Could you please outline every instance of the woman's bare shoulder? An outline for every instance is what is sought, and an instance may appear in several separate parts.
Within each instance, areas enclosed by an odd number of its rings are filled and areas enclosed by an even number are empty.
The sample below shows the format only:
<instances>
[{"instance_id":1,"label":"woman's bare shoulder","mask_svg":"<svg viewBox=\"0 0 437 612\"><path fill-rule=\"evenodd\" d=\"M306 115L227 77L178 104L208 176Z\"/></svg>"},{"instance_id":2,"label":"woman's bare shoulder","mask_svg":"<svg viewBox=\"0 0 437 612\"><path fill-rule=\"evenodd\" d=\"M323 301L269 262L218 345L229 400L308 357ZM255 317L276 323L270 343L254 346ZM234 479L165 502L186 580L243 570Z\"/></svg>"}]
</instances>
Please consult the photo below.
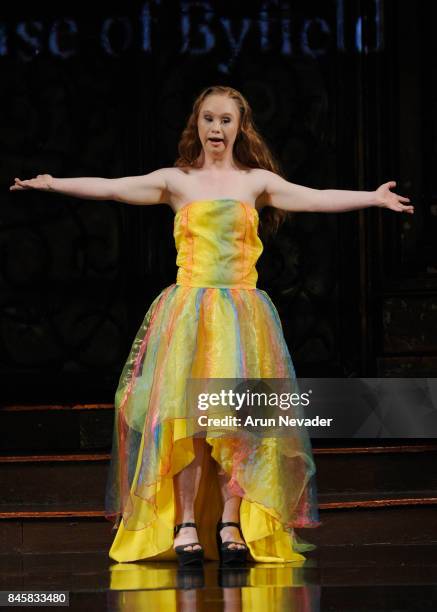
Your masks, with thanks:
<instances>
[{"instance_id":1,"label":"woman's bare shoulder","mask_svg":"<svg viewBox=\"0 0 437 612\"><path fill-rule=\"evenodd\" d=\"M176 176L177 175L182 175L180 174L187 175L194 171L196 169L191 166L174 166L170 168Z\"/></svg>"},{"instance_id":2,"label":"woman's bare shoulder","mask_svg":"<svg viewBox=\"0 0 437 612\"><path fill-rule=\"evenodd\" d=\"M256 194L256 207L259 212L265 207L275 207L270 194L270 188L271 184L279 175L276 173L266 169L260 168L254 168L251 174L252 186Z\"/></svg>"},{"instance_id":3,"label":"woman's bare shoulder","mask_svg":"<svg viewBox=\"0 0 437 612\"><path fill-rule=\"evenodd\" d=\"M190 169L192 169L190 167L176 166L171 166L167 167L164 167L159 169L158 171L163 172L170 175L175 175L175 176L183 174L188 174Z\"/></svg>"}]
</instances>

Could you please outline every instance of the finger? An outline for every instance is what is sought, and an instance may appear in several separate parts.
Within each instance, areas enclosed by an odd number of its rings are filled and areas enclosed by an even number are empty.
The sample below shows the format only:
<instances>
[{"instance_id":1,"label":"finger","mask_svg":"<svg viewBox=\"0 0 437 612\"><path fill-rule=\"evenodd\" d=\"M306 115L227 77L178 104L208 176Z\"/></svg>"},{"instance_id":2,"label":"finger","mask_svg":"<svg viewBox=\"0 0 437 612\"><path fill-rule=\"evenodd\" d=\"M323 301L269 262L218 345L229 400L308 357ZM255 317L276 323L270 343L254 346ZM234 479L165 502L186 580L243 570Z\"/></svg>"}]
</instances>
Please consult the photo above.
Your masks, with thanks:
<instances>
[{"instance_id":1,"label":"finger","mask_svg":"<svg viewBox=\"0 0 437 612\"><path fill-rule=\"evenodd\" d=\"M394 194L398 199L401 202L410 202L410 198L398 195L400 194Z\"/></svg>"},{"instance_id":2,"label":"finger","mask_svg":"<svg viewBox=\"0 0 437 612\"><path fill-rule=\"evenodd\" d=\"M389 181L387 184L389 188L393 188L396 187L396 181Z\"/></svg>"}]
</instances>

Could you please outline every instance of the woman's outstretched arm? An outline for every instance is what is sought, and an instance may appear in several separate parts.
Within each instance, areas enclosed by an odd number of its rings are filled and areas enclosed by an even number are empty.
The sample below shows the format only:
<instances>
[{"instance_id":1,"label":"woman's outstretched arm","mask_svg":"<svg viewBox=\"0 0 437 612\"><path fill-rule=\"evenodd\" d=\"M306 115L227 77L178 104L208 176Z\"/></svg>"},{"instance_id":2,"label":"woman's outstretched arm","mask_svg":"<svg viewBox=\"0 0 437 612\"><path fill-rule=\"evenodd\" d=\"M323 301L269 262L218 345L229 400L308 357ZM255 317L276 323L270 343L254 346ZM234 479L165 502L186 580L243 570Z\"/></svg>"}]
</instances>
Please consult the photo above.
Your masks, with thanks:
<instances>
[{"instance_id":1,"label":"woman's outstretched arm","mask_svg":"<svg viewBox=\"0 0 437 612\"><path fill-rule=\"evenodd\" d=\"M344 212L357 210L370 207L378 207L387 208L399 212L414 213L414 207L403 203L409 203L410 199L389 191L397 185L394 180L383 184L374 191L356 191L329 189L320 190L291 183L278 175L267 170L260 170L260 176L266 196L266 204L281 209L289 211L314 212Z\"/></svg>"},{"instance_id":2,"label":"woman's outstretched arm","mask_svg":"<svg viewBox=\"0 0 437 612\"><path fill-rule=\"evenodd\" d=\"M77 198L101 200L113 200L130 204L150 204L165 203L167 199L167 179L171 168L163 168L141 176L131 176L111 179L96 177L64 178L56 178L48 174L39 175L35 178L24 180L15 177L15 184L10 187L10 191L29 190L40 190L59 193Z\"/></svg>"}]
</instances>

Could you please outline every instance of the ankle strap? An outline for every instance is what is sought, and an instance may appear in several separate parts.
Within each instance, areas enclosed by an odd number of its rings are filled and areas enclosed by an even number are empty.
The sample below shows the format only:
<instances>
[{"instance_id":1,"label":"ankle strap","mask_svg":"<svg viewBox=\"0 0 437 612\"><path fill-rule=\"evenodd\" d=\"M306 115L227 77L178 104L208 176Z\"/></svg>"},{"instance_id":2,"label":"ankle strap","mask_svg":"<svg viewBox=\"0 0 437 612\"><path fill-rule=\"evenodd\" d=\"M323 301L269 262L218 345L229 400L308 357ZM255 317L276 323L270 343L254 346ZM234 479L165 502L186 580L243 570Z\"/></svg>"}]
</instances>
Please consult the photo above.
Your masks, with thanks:
<instances>
[{"instance_id":1,"label":"ankle strap","mask_svg":"<svg viewBox=\"0 0 437 612\"><path fill-rule=\"evenodd\" d=\"M196 527L196 523L192 522L184 522L174 526L174 534L177 535L177 534L182 527Z\"/></svg>"},{"instance_id":2,"label":"ankle strap","mask_svg":"<svg viewBox=\"0 0 437 612\"><path fill-rule=\"evenodd\" d=\"M240 523L228 521L229 522L221 522L220 520L219 524L220 528L221 529L226 526L234 526L238 528L240 528Z\"/></svg>"}]
</instances>

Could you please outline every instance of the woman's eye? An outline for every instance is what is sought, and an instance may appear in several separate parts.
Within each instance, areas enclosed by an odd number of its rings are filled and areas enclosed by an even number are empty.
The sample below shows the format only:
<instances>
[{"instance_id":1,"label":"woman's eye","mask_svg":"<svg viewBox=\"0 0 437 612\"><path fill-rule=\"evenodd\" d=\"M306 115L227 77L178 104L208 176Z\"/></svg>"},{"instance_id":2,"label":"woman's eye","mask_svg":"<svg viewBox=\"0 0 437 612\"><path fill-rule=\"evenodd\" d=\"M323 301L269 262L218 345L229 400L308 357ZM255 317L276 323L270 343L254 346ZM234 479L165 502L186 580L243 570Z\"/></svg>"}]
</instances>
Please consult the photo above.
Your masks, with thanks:
<instances>
[{"instance_id":1,"label":"woman's eye","mask_svg":"<svg viewBox=\"0 0 437 612\"><path fill-rule=\"evenodd\" d=\"M223 120L225 123L229 123L230 121L230 119L226 118ZM211 117L205 117L206 120L209 121L211 120Z\"/></svg>"}]
</instances>

